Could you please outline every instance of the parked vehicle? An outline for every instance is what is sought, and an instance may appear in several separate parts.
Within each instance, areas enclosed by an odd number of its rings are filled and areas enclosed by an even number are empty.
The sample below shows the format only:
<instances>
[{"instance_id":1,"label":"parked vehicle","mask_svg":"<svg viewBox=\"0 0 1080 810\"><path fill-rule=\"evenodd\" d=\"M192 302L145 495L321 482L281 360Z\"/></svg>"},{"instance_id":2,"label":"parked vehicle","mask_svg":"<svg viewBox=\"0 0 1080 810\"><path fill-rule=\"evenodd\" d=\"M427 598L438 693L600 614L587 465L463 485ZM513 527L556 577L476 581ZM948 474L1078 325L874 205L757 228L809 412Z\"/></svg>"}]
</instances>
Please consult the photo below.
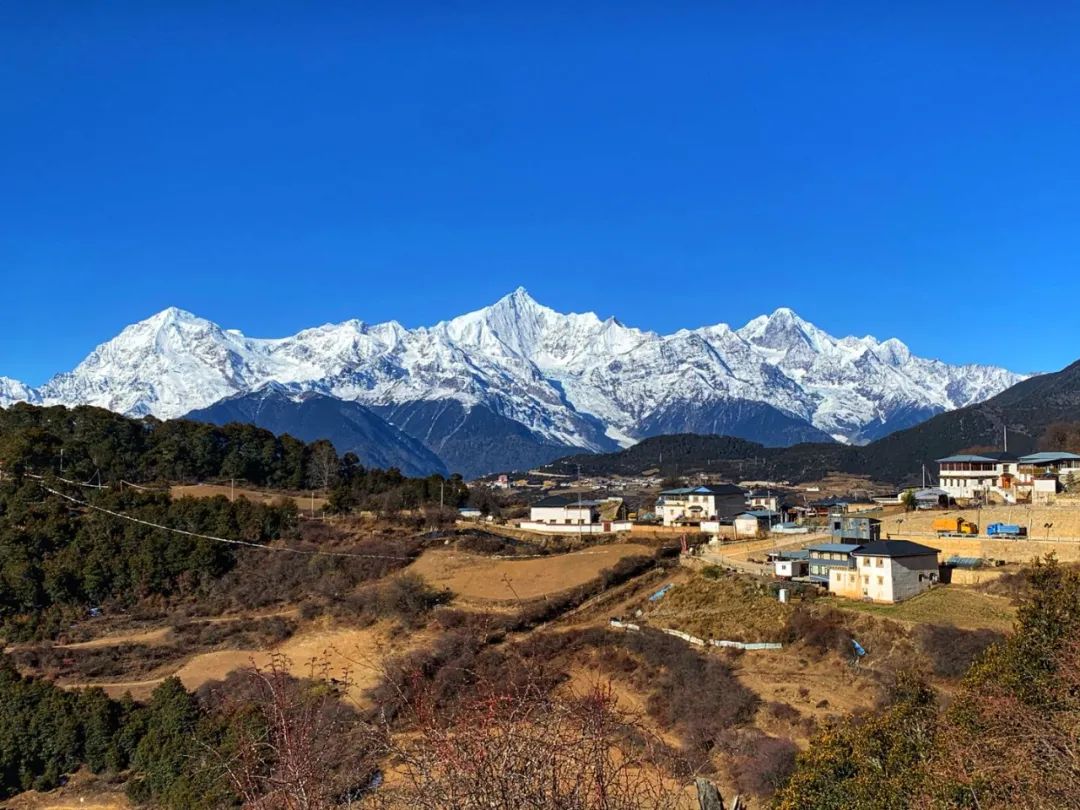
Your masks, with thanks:
<instances>
[{"instance_id":1,"label":"parked vehicle","mask_svg":"<svg viewBox=\"0 0 1080 810\"><path fill-rule=\"evenodd\" d=\"M960 517L951 517L949 518L939 518L934 520L932 524L932 529L940 535L978 535L978 528L977 524L967 521Z\"/></svg>"},{"instance_id":2,"label":"parked vehicle","mask_svg":"<svg viewBox=\"0 0 1080 810\"><path fill-rule=\"evenodd\" d=\"M986 532L988 537L1007 538L1019 538L1027 536L1027 527L1016 524L996 523L988 525Z\"/></svg>"}]
</instances>

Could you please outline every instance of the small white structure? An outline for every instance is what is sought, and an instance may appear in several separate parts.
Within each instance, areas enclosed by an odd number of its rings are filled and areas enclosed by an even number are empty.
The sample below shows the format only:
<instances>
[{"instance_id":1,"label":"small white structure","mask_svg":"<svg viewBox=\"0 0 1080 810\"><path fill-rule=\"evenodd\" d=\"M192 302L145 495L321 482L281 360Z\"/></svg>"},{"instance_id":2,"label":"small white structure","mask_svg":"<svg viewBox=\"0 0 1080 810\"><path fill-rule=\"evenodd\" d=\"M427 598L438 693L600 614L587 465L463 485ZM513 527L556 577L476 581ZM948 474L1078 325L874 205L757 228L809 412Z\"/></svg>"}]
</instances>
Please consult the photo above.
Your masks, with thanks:
<instances>
[{"instance_id":1,"label":"small white structure","mask_svg":"<svg viewBox=\"0 0 1080 810\"><path fill-rule=\"evenodd\" d=\"M778 522L780 517L779 513L766 510L745 511L735 517L733 523L736 535L743 538L756 536L760 533L768 533L773 525Z\"/></svg>"},{"instance_id":2,"label":"small white structure","mask_svg":"<svg viewBox=\"0 0 1080 810\"><path fill-rule=\"evenodd\" d=\"M462 520L480 520L482 516L482 513L480 509L473 507L463 507L459 509L459 515Z\"/></svg>"},{"instance_id":3,"label":"small white structure","mask_svg":"<svg viewBox=\"0 0 1080 810\"><path fill-rule=\"evenodd\" d=\"M835 568L829 571L829 591L840 596L884 603L896 603L912 597L932 587L939 579L938 549L905 540L884 540L866 544L853 551L851 555L855 563L854 568Z\"/></svg>"},{"instance_id":4,"label":"small white structure","mask_svg":"<svg viewBox=\"0 0 1080 810\"><path fill-rule=\"evenodd\" d=\"M799 558L779 558L774 561L774 572L776 577L786 579L790 579L796 577L803 577L807 576L809 568L809 561L807 557Z\"/></svg>"}]
</instances>

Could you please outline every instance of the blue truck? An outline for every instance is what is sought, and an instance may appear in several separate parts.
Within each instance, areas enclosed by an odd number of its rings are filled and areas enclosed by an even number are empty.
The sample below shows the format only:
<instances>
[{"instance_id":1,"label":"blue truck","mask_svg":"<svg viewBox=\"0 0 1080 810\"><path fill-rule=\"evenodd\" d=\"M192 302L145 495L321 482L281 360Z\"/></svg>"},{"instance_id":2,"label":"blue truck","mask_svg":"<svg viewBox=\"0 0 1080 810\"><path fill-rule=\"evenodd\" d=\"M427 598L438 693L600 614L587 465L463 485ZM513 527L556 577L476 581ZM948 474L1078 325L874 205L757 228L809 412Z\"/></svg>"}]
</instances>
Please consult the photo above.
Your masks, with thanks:
<instances>
[{"instance_id":1,"label":"blue truck","mask_svg":"<svg viewBox=\"0 0 1080 810\"><path fill-rule=\"evenodd\" d=\"M1015 538L1026 537L1027 533L1027 528L1017 524L995 523L988 525L986 531L988 537L1007 538Z\"/></svg>"}]
</instances>

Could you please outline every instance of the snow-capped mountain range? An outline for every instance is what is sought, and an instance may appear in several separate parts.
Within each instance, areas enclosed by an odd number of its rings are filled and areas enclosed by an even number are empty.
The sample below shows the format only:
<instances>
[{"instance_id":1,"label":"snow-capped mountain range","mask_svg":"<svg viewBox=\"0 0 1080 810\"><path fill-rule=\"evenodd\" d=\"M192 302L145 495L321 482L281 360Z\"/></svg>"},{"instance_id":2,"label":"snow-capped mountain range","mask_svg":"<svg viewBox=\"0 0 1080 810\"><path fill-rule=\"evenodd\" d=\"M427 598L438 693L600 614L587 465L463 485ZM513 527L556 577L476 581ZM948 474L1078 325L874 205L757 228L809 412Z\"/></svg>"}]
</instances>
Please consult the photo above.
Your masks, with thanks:
<instances>
[{"instance_id":1,"label":"snow-capped mountain range","mask_svg":"<svg viewBox=\"0 0 1080 810\"><path fill-rule=\"evenodd\" d=\"M369 324L355 320L315 327L281 339L254 339L173 307L133 325L98 347L71 372L59 374L37 390L0 376L0 406L20 400L45 404L92 404L123 413L171 418L274 384L298 396L307 391L361 403L440 453L440 446L473 415L480 408L485 426L495 423L554 453L570 448L609 450L650 435L675 432L727 433L776 445L805 440L864 442L948 410L986 399L1025 377L1001 368L977 365L954 366L913 356L899 339L834 338L784 307L735 329L725 324L661 335L590 314L562 314L539 304L522 288L490 306L430 327L407 329L396 322Z\"/></svg>"}]
</instances>

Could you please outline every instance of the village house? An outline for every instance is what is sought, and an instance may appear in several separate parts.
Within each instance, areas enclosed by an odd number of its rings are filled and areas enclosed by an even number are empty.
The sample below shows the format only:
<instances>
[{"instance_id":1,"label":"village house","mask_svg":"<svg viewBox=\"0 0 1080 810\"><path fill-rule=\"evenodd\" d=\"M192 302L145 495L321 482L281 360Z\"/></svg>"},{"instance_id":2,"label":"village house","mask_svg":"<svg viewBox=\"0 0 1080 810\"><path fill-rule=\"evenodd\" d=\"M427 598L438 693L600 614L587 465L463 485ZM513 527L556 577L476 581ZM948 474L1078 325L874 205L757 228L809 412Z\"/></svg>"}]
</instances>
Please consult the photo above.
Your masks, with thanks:
<instances>
[{"instance_id":1,"label":"village house","mask_svg":"<svg viewBox=\"0 0 1080 810\"><path fill-rule=\"evenodd\" d=\"M774 565L775 576L782 579L793 579L807 576L809 572L809 551L805 549L790 551L783 551L770 554L769 556Z\"/></svg>"},{"instance_id":2,"label":"village house","mask_svg":"<svg viewBox=\"0 0 1080 810\"><path fill-rule=\"evenodd\" d=\"M959 454L939 459L939 487L951 498L969 499L978 497L986 499L992 491L1008 502L1015 502L1019 460L1015 455L1005 452L990 452L975 454Z\"/></svg>"},{"instance_id":3,"label":"village house","mask_svg":"<svg viewBox=\"0 0 1080 810\"><path fill-rule=\"evenodd\" d=\"M881 531L881 523L879 519L835 513L829 515L829 528L833 541L838 543L849 542L855 542L864 543L879 540Z\"/></svg>"},{"instance_id":4,"label":"village house","mask_svg":"<svg viewBox=\"0 0 1080 810\"><path fill-rule=\"evenodd\" d=\"M734 534L736 538L752 537L770 532L772 526L779 523L781 519L780 513L773 511L760 509L742 512L733 518Z\"/></svg>"},{"instance_id":5,"label":"village house","mask_svg":"<svg viewBox=\"0 0 1080 810\"><path fill-rule=\"evenodd\" d=\"M598 534L631 530L631 523L626 519L627 508L622 498L614 497L599 499L586 499L571 495L559 495L547 496L530 506L530 520L521 522L520 528L545 533Z\"/></svg>"},{"instance_id":6,"label":"village house","mask_svg":"<svg viewBox=\"0 0 1080 810\"><path fill-rule=\"evenodd\" d=\"M1048 450L1041 453L1033 453L1028 456L1022 456L1016 463L1016 486L1023 488L1038 489L1038 482L1054 480L1062 484L1080 483L1080 456L1074 453L1066 453L1062 450ZM1049 485L1041 488L1050 489Z\"/></svg>"},{"instance_id":7,"label":"village house","mask_svg":"<svg viewBox=\"0 0 1080 810\"><path fill-rule=\"evenodd\" d=\"M830 593L850 598L885 603L899 602L917 595L930 588L939 579L938 549L905 540L880 540L858 547L850 553L855 565L846 568L834 567L828 572L828 584Z\"/></svg>"},{"instance_id":8,"label":"village house","mask_svg":"<svg viewBox=\"0 0 1080 810\"><path fill-rule=\"evenodd\" d=\"M980 498L986 500L993 494L1010 504L1031 498L1038 500L1050 497L1060 489L1060 485L1080 481L1080 455L1064 451L1042 451L1018 457L1006 452L991 452L975 454L961 454L939 459L939 486L949 497L965 499Z\"/></svg>"},{"instance_id":9,"label":"village house","mask_svg":"<svg viewBox=\"0 0 1080 810\"><path fill-rule=\"evenodd\" d=\"M830 580L830 572L836 569L849 570L854 568L853 552L861 546L857 543L825 543L808 547L808 576L810 581L827 587Z\"/></svg>"},{"instance_id":10,"label":"village house","mask_svg":"<svg viewBox=\"0 0 1080 810\"><path fill-rule=\"evenodd\" d=\"M745 494L741 488L732 484L715 484L693 487L687 487L665 490L660 493L656 503L655 513L661 517L664 526L678 526L730 518L745 510Z\"/></svg>"}]
</instances>

